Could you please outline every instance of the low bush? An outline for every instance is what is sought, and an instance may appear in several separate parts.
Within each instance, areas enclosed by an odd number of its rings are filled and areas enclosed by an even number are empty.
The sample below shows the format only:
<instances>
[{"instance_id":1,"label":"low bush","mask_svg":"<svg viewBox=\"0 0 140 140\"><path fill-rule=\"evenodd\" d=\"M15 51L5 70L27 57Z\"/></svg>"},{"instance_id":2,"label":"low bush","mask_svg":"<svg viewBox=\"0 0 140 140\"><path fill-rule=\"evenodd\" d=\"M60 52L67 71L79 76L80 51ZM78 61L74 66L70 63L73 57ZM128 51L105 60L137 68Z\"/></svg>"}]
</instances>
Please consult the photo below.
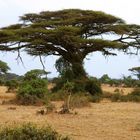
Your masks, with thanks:
<instances>
[{"instance_id":1,"label":"low bush","mask_svg":"<svg viewBox=\"0 0 140 140\"><path fill-rule=\"evenodd\" d=\"M127 96L129 101L134 102L140 102L140 96L133 95L129 95Z\"/></svg>"},{"instance_id":2,"label":"low bush","mask_svg":"<svg viewBox=\"0 0 140 140\"><path fill-rule=\"evenodd\" d=\"M91 95L95 96L99 95L98 96L102 94L102 91L100 82L95 78L92 78L90 79L86 82L85 91L89 92Z\"/></svg>"},{"instance_id":3,"label":"low bush","mask_svg":"<svg viewBox=\"0 0 140 140\"><path fill-rule=\"evenodd\" d=\"M99 103L103 98L103 97L99 95L96 95L92 96L90 101L94 103Z\"/></svg>"},{"instance_id":4,"label":"low bush","mask_svg":"<svg viewBox=\"0 0 140 140\"><path fill-rule=\"evenodd\" d=\"M108 92L104 91L102 97L102 98L111 99L111 98L113 94L110 92Z\"/></svg>"},{"instance_id":5,"label":"low bush","mask_svg":"<svg viewBox=\"0 0 140 140\"><path fill-rule=\"evenodd\" d=\"M65 85L67 82L71 84L72 88L71 90L73 93L82 92L88 92L92 95L98 95L96 94L101 95L102 93L101 85L99 81L100 80L98 80L95 78L90 78L74 79L73 80L69 82L66 80L62 78L57 78L59 79L55 79L55 83L56 85L52 90L52 92L58 92L59 90L63 90Z\"/></svg>"},{"instance_id":6,"label":"low bush","mask_svg":"<svg viewBox=\"0 0 140 140\"><path fill-rule=\"evenodd\" d=\"M53 93L47 94L47 97L52 101L64 101L68 96L69 95L62 90L60 90L58 91Z\"/></svg>"},{"instance_id":7,"label":"low bush","mask_svg":"<svg viewBox=\"0 0 140 140\"><path fill-rule=\"evenodd\" d=\"M22 82L18 90L17 97L17 98L20 102L22 104L27 105L32 104L36 104L36 102L37 102L43 99L43 97L44 99L47 92L47 84L46 80L40 79L36 79L34 80L26 81Z\"/></svg>"},{"instance_id":8,"label":"low bush","mask_svg":"<svg viewBox=\"0 0 140 140\"><path fill-rule=\"evenodd\" d=\"M0 86L3 86L5 83L6 82L2 79L0 79Z\"/></svg>"},{"instance_id":9,"label":"low bush","mask_svg":"<svg viewBox=\"0 0 140 140\"><path fill-rule=\"evenodd\" d=\"M77 93L73 94L72 94L70 98L70 108L78 108L88 106L90 105L90 101L92 101L92 96L88 94L80 92ZM65 101L65 103L68 98L69 94L61 90L55 93L50 93L48 96L48 98L52 101Z\"/></svg>"},{"instance_id":10,"label":"low bush","mask_svg":"<svg viewBox=\"0 0 140 140\"><path fill-rule=\"evenodd\" d=\"M112 102L117 102L121 100L122 95L119 93L114 93L116 94L112 94L111 99Z\"/></svg>"},{"instance_id":11,"label":"low bush","mask_svg":"<svg viewBox=\"0 0 140 140\"><path fill-rule=\"evenodd\" d=\"M134 102L140 102L140 89L138 89L140 88L136 89L131 93L127 95L121 95L120 93L112 94L111 99L111 101L116 102L118 101L123 102L129 102L127 101Z\"/></svg>"},{"instance_id":12,"label":"low bush","mask_svg":"<svg viewBox=\"0 0 140 140\"><path fill-rule=\"evenodd\" d=\"M137 88L133 90L131 94L131 95L136 96L140 96L140 88Z\"/></svg>"},{"instance_id":13,"label":"low bush","mask_svg":"<svg viewBox=\"0 0 140 140\"><path fill-rule=\"evenodd\" d=\"M14 91L18 88L19 84L18 81L13 79L13 80L6 81L5 85L7 88L7 92L16 92Z\"/></svg>"},{"instance_id":14,"label":"low bush","mask_svg":"<svg viewBox=\"0 0 140 140\"><path fill-rule=\"evenodd\" d=\"M67 137L63 137L55 131L50 128L51 127L39 128L34 125L29 123L30 124L26 124L21 126L15 127L11 127L1 128L0 133L0 140L71 140Z\"/></svg>"},{"instance_id":15,"label":"low bush","mask_svg":"<svg viewBox=\"0 0 140 140\"><path fill-rule=\"evenodd\" d=\"M56 109L55 105L49 101L47 101L47 103L45 105L46 114L54 112Z\"/></svg>"},{"instance_id":16,"label":"low bush","mask_svg":"<svg viewBox=\"0 0 140 140\"><path fill-rule=\"evenodd\" d=\"M116 93L120 92L121 91L117 88L113 91Z\"/></svg>"},{"instance_id":17,"label":"low bush","mask_svg":"<svg viewBox=\"0 0 140 140\"><path fill-rule=\"evenodd\" d=\"M137 89L134 89L134 91L131 91L133 92L127 95L129 99L129 101L140 102L140 88L135 88Z\"/></svg>"},{"instance_id":18,"label":"low bush","mask_svg":"<svg viewBox=\"0 0 140 140\"><path fill-rule=\"evenodd\" d=\"M72 109L77 108L78 108L90 106L90 104L91 96L87 95L84 93L77 93L73 95L72 94L70 101L70 108L74 108Z\"/></svg>"},{"instance_id":19,"label":"low bush","mask_svg":"<svg viewBox=\"0 0 140 140\"><path fill-rule=\"evenodd\" d=\"M140 131L140 123L138 123L135 128L136 131Z\"/></svg>"}]
</instances>

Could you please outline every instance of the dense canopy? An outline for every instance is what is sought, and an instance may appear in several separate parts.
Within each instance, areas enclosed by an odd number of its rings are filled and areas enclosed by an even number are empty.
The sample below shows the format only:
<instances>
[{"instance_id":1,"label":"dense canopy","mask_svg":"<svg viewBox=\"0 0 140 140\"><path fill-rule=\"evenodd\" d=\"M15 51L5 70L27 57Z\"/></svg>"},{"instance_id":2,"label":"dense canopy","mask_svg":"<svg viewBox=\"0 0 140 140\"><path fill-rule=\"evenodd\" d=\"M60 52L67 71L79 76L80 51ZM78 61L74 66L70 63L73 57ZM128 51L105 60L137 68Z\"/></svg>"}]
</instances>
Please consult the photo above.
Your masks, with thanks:
<instances>
[{"instance_id":1,"label":"dense canopy","mask_svg":"<svg viewBox=\"0 0 140 140\"><path fill-rule=\"evenodd\" d=\"M0 51L18 51L22 49L31 55L39 56L41 59L41 56L56 55L61 56L72 65L72 70L76 77L82 76L86 75L86 74L83 68L83 61L86 56L90 53L94 52L99 51L103 53L103 55L117 55L112 51L115 49L123 51L130 54L130 47L136 48L135 54L139 52L137 51L140 47L140 26L136 25L129 25L125 23L122 19L116 17L102 12L97 11L74 9L65 9L67 10L53 11L45 11L38 14L32 13L26 14L19 19L23 22L21 24L17 24L6 27L0 29ZM104 35L110 35L110 39L103 38ZM113 39L112 35L116 37Z\"/></svg>"}]
</instances>

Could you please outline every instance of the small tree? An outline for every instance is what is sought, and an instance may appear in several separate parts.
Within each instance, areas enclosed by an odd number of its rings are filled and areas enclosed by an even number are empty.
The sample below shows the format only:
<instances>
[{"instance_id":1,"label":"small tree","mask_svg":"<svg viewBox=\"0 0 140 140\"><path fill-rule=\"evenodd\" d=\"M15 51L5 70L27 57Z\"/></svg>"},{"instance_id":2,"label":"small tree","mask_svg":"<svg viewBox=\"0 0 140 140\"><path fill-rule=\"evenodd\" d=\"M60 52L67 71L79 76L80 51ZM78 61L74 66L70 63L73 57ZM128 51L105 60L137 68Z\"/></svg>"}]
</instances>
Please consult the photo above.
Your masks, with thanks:
<instances>
[{"instance_id":1,"label":"small tree","mask_svg":"<svg viewBox=\"0 0 140 140\"><path fill-rule=\"evenodd\" d=\"M131 78L133 77L130 76L123 76L122 82L126 85L124 86L130 87L134 87L135 85L135 81L134 83L135 80Z\"/></svg>"},{"instance_id":2,"label":"small tree","mask_svg":"<svg viewBox=\"0 0 140 140\"><path fill-rule=\"evenodd\" d=\"M10 69L6 62L4 62L0 60L0 74L4 74L8 72L9 69L10 71Z\"/></svg>"},{"instance_id":3,"label":"small tree","mask_svg":"<svg viewBox=\"0 0 140 140\"><path fill-rule=\"evenodd\" d=\"M100 79L101 82L104 83L109 83L111 79L107 74L104 74Z\"/></svg>"},{"instance_id":4,"label":"small tree","mask_svg":"<svg viewBox=\"0 0 140 140\"><path fill-rule=\"evenodd\" d=\"M10 69L6 62L4 62L0 60L0 85L4 85L5 81L6 73L9 71L7 70L11 70Z\"/></svg>"},{"instance_id":5,"label":"small tree","mask_svg":"<svg viewBox=\"0 0 140 140\"><path fill-rule=\"evenodd\" d=\"M18 90L18 94L17 96L19 100L21 103L22 104L35 104L40 100L42 100L45 96L47 92L47 81L46 79L42 79L41 77L44 73L44 71L40 70L32 70L28 72L27 72L24 77L22 82L21 82L20 86ZM45 73L46 75L46 72Z\"/></svg>"},{"instance_id":6,"label":"small tree","mask_svg":"<svg viewBox=\"0 0 140 140\"><path fill-rule=\"evenodd\" d=\"M62 107L62 110L60 112L61 114L70 113L70 103L73 87L74 89L74 83L70 82L66 82L63 87L63 91L67 93L65 94L68 94L68 98L67 99L64 103Z\"/></svg>"}]
</instances>

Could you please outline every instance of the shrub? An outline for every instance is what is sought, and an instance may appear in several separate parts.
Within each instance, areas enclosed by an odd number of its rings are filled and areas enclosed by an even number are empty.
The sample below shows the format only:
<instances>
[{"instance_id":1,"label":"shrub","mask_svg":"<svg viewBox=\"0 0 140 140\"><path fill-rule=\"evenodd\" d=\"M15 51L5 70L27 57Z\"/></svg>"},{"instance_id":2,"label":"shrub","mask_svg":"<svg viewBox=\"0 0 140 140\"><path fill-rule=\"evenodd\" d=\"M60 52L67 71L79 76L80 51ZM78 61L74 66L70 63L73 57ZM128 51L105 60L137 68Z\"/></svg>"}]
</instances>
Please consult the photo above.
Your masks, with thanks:
<instances>
[{"instance_id":1,"label":"shrub","mask_svg":"<svg viewBox=\"0 0 140 140\"><path fill-rule=\"evenodd\" d=\"M5 83L3 79L0 79L0 86L3 86Z\"/></svg>"},{"instance_id":2,"label":"shrub","mask_svg":"<svg viewBox=\"0 0 140 140\"><path fill-rule=\"evenodd\" d=\"M140 96L134 95L128 95L128 100L134 102L140 102Z\"/></svg>"},{"instance_id":3,"label":"shrub","mask_svg":"<svg viewBox=\"0 0 140 140\"><path fill-rule=\"evenodd\" d=\"M58 78L57 80L55 79L56 86L54 87L52 91L55 92L56 92L61 89L61 90L65 90L64 88L66 83L69 82L67 83L71 84L72 88L71 90L73 93L82 92L88 92L92 95L96 95L96 94L100 95L102 94L101 85L99 81L95 78L89 78L91 79L86 78L78 79L74 79L71 81L67 81L62 78Z\"/></svg>"},{"instance_id":4,"label":"shrub","mask_svg":"<svg viewBox=\"0 0 140 140\"><path fill-rule=\"evenodd\" d=\"M72 93L72 92L74 89L74 83L73 82L69 82L67 81L63 86L62 90L66 92L67 93Z\"/></svg>"},{"instance_id":5,"label":"shrub","mask_svg":"<svg viewBox=\"0 0 140 140\"><path fill-rule=\"evenodd\" d=\"M6 81L5 85L8 89L7 88L7 92L13 92L17 89L19 85L18 81L13 79L14 80Z\"/></svg>"},{"instance_id":6,"label":"shrub","mask_svg":"<svg viewBox=\"0 0 140 140\"><path fill-rule=\"evenodd\" d=\"M140 88L137 88L133 90L131 94L131 95L136 96L140 96Z\"/></svg>"},{"instance_id":7,"label":"shrub","mask_svg":"<svg viewBox=\"0 0 140 140\"><path fill-rule=\"evenodd\" d=\"M135 88L137 89L134 89L134 91L131 91L133 92L127 95L129 99L129 101L140 102L140 88Z\"/></svg>"},{"instance_id":8,"label":"shrub","mask_svg":"<svg viewBox=\"0 0 140 140\"><path fill-rule=\"evenodd\" d=\"M108 84L108 82L112 79L106 74L104 74L100 79L101 82L107 84Z\"/></svg>"},{"instance_id":9,"label":"shrub","mask_svg":"<svg viewBox=\"0 0 140 140\"><path fill-rule=\"evenodd\" d=\"M138 123L135 128L136 131L140 131L140 123Z\"/></svg>"},{"instance_id":10,"label":"shrub","mask_svg":"<svg viewBox=\"0 0 140 140\"><path fill-rule=\"evenodd\" d=\"M91 97L90 96L85 94L86 93L80 93L82 92L75 94L74 93L71 97L70 102L70 108L74 109L75 108L79 108L83 107L90 106L90 101Z\"/></svg>"},{"instance_id":11,"label":"shrub","mask_svg":"<svg viewBox=\"0 0 140 140\"><path fill-rule=\"evenodd\" d=\"M34 125L29 123L30 124L26 124L19 127L11 127L13 128L7 127L2 129L1 127L0 134L0 140L71 140L67 137L63 137L55 131L50 128L51 127L39 128Z\"/></svg>"},{"instance_id":12,"label":"shrub","mask_svg":"<svg viewBox=\"0 0 140 140\"><path fill-rule=\"evenodd\" d=\"M52 92L55 92L53 93L57 92L62 89L63 86L66 81L64 79L60 78L55 78L53 81L54 84L55 82L55 86L52 88Z\"/></svg>"},{"instance_id":13,"label":"shrub","mask_svg":"<svg viewBox=\"0 0 140 140\"><path fill-rule=\"evenodd\" d=\"M114 92L119 93L120 91L117 87L114 91Z\"/></svg>"},{"instance_id":14,"label":"shrub","mask_svg":"<svg viewBox=\"0 0 140 140\"><path fill-rule=\"evenodd\" d=\"M96 95L94 95L93 97L92 95L91 102L95 103L99 103L102 99L102 96Z\"/></svg>"},{"instance_id":15,"label":"shrub","mask_svg":"<svg viewBox=\"0 0 140 140\"><path fill-rule=\"evenodd\" d=\"M114 93L116 94L112 94L111 99L112 102L116 102L121 100L121 96L123 96L119 93Z\"/></svg>"},{"instance_id":16,"label":"shrub","mask_svg":"<svg viewBox=\"0 0 140 140\"><path fill-rule=\"evenodd\" d=\"M95 95L101 95L102 93L102 91L100 83L97 79L93 78L91 79L90 79L86 82L85 91L89 92L90 94L94 96Z\"/></svg>"},{"instance_id":17,"label":"shrub","mask_svg":"<svg viewBox=\"0 0 140 140\"><path fill-rule=\"evenodd\" d=\"M47 103L45 105L46 114L50 113L55 111L56 109L55 105L53 104L49 101L47 101Z\"/></svg>"},{"instance_id":18,"label":"shrub","mask_svg":"<svg viewBox=\"0 0 140 140\"><path fill-rule=\"evenodd\" d=\"M74 93L81 92L85 92L85 87L87 80L88 79L75 79L74 81L73 79L74 86L73 91Z\"/></svg>"},{"instance_id":19,"label":"shrub","mask_svg":"<svg viewBox=\"0 0 140 140\"><path fill-rule=\"evenodd\" d=\"M112 95L112 93L104 91L103 96L102 94L102 98L104 98L111 99Z\"/></svg>"},{"instance_id":20,"label":"shrub","mask_svg":"<svg viewBox=\"0 0 140 140\"><path fill-rule=\"evenodd\" d=\"M48 98L52 101L64 101L68 96L68 94L62 90L59 90L59 91L48 94L47 95Z\"/></svg>"},{"instance_id":21,"label":"shrub","mask_svg":"<svg viewBox=\"0 0 140 140\"><path fill-rule=\"evenodd\" d=\"M135 89L133 92L127 95L122 95L119 93L114 94L111 96L111 100L114 102L118 101L125 102L131 101L132 102L140 102L140 89Z\"/></svg>"},{"instance_id":22,"label":"shrub","mask_svg":"<svg viewBox=\"0 0 140 140\"><path fill-rule=\"evenodd\" d=\"M44 98L47 92L47 84L46 80L40 79L36 79L34 80L26 81L22 82L18 90L18 92L17 97L21 104L26 104L24 105L32 104L36 104L36 102L37 102Z\"/></svg>"}]
</instances>

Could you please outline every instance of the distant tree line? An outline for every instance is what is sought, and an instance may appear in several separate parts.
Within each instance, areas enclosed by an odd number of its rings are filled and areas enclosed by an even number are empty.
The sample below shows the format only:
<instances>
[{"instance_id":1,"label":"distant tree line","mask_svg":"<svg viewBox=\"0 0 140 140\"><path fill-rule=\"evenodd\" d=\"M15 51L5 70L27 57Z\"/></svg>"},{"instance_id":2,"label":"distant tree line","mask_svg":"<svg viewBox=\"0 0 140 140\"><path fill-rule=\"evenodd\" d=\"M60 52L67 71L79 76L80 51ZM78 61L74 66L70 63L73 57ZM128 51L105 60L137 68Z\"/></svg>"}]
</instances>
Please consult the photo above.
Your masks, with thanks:
<instances>
[{"instance_id":1,"label":"distant tree line","mask_svg":"<svg viewBox=\"0 0 140 140\"><path fill-rule=\"evenodd\" d=\"M111 78L106 74L104 74L100 79L99 77L99 81L103 84L107 84L111 86L116 86L131 87L140 87L140 80L139 79L135 79L131 77L133 76L123 76L123 77L119 79Z\"/></svg>"}]
</instances>

